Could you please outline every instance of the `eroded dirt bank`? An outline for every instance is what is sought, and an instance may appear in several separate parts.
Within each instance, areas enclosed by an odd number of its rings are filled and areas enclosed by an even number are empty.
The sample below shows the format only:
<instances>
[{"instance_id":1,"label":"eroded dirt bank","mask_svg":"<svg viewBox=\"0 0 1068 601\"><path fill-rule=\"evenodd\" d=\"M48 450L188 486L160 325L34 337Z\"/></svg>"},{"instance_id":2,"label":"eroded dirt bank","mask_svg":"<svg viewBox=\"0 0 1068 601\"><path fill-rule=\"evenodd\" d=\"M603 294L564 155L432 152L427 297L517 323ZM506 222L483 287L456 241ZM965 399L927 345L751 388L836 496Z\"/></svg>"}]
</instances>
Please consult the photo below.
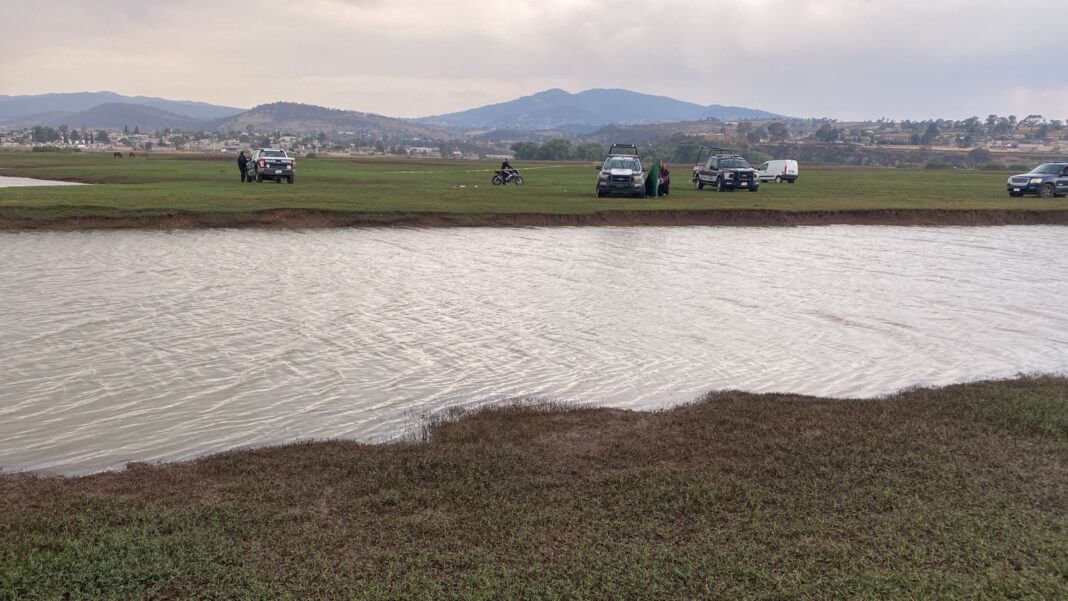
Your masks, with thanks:
<instances>
[{"instance_id":1,"label":"eroded dirt bank","mask_svg":"<svg viewBox=\"0 0 1068 601\"><path fill-rule=\"evenodd\" d=\"M893 209L837 211L804 211L798 212L754 209L627 211L610 211L582 214L490 213L360 213L299 209L274 209L249 213L196 213L180 212L144 215L39 217L16 214L0 215L0 230L172 229L225 228L444 227L540 227L563 226L770 226L777 227L823 225L963 226L1037 225L1068 225L1068 210L995 210Z\"/></svg>"}]
</instances>

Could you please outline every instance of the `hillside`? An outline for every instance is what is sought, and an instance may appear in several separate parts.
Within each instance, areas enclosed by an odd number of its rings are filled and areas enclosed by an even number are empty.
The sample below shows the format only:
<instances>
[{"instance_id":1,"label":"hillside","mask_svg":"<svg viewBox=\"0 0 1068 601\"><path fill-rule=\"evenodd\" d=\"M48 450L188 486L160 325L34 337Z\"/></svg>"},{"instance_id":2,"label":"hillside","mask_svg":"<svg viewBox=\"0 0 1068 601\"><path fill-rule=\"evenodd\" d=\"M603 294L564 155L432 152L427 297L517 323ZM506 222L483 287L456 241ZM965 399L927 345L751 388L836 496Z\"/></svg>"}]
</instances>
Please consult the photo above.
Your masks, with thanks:
<instances>
[{"instance_id":1,"label":"hillside","mask_svg":"<svg viewBox=\"0 0 1068 601\"><path fill-rule=\"evenodd\" d=\"M86 127L98 129L120 129L127 127L132 130L136 127L145 132L162 130L166 128L192 130L205 129L205 121L165 111L151 106L121 103L104 103L86 111L71 113L61 112L28 117L22 124L27 125L43 125L55 127L64 124L76 127Z\"/></svg>"},{"instance_id":2,"label":"hillside","mask_svg":"<svg viewBox=\"0 0 1068 601\"><path fill-rule=\"evenodd\" d=\"M216 131L245 131L249 126L258 131L275 130L290 132L302 132L319 131L340 133L349 132L356 136L367 137L448 138L454 137L441 129L409 121L354 111L349 111L297 103L277 102L259 106L235 116L213 122L210 126Z\"/></svg>"},{"instance_id":3,"label":"hillside","mask_svg":"<svg viewBox=\"0 0 1068 601\"><path fill-rule=\"evenodd\" d=\"M514 100L459 112L418 119L423 123L471 129L509 129L525 131L557 129L579 133L586 133L608 124L660 123L698 120L708 118L726 120L776 118L776 114L753 109L715 105L703 106L666 97L645 94L619 89L593 89L574 94L558 89L553 89Z\"/></svg>"},{"instance_id":4,"label":"hillside","mask_svg":"<svg viewBox=\"0 0 1068 601\"><path fill-rule=\"evenodd\" d=\"M201 120L221 119L240 113L243 109L194 101L177 101L154 97L134 96L126 96L106 91L99 92L57 93L34 95L8 96L0 95L0 123L11 122L25 122L43 114L59 112L72 113L84 112L103 104L118 103L144 105L178 115Z\"/></svg>"}]
</instances>

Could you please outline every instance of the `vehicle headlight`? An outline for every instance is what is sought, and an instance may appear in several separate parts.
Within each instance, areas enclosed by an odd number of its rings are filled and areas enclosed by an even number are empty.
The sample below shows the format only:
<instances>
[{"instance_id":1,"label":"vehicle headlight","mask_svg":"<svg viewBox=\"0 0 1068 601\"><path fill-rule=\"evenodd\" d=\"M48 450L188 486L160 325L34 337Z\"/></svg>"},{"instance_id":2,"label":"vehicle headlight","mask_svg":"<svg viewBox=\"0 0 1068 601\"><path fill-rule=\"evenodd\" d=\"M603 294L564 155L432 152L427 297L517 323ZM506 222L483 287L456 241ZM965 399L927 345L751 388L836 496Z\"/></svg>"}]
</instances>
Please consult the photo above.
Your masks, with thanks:
<instances>
[{"instance_id":1,"label":"vehicle headlight","mask_svg":"<svg viewBox=\"0 0 1068 601\"><path fill-rule=\"evenodd\" d=\"M1043 182L1043 178L1037 177L1029 179L1029 183L1034 184L1038 184Z\"/></svg>"},{"instance_id":2,"label":"vehicle headlight","mask_svg":"<svg viewBox=\"0 0 1068 601\"><path fill-rule=\"evenodd\" d=\"M734 174L732 173L726 173L725 176L726 179L732 179L734 178Z\"/></svg>"}]
</instances>

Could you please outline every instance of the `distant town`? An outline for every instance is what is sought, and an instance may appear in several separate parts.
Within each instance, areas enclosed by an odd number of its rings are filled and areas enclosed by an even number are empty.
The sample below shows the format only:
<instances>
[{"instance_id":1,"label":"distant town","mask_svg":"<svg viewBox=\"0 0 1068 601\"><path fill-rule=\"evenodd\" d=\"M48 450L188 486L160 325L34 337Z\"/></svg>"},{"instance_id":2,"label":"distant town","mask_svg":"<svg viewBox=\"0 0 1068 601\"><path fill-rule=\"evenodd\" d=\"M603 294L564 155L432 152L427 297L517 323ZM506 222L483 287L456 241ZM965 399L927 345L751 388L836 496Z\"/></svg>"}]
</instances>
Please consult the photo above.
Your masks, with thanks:
<instances>
[{"instance_id":1,"label":"distant town","mask_svg":"<svg viewBox=\"0 0 1068 601\"><path fill-rule=\"evenodd\" d=\"M404 156L420 158L548 160L599 160L610 143L625 142L640 145L644 156L680 163L691 162L702 146L725 146L756 162L784 156L812 163L886 167L916 166L932 168L999 169L1032 162L1037 156L1068 154L1068 129L1064 120L1036 114L974 116L964 119L842 121L826 118L793 118L755 109L689 103L622 90L594 90L573 94L558 90L550 90L512 101L435 117L403 119L296 103L279 102L246 109L160 99L123 97L108 92L43 95L38 97L0 97L0 149L37 151L91 151L127 153L235 153L249 148L279 147L296 156ZM54 110L62 104L78 110Z\"/></svg>"}]
</instances>

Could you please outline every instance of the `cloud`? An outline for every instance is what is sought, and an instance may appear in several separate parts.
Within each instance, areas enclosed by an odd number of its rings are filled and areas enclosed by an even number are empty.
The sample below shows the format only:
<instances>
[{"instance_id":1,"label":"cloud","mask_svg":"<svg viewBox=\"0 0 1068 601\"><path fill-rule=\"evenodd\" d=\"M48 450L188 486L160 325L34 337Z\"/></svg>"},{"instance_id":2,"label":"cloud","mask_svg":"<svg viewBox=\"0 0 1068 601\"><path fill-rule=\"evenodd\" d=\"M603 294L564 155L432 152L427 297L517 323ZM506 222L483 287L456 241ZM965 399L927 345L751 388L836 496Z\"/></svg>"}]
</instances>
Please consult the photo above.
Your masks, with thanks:
<instances>
[{"instance_id":1,"label":"cloud","mask_svg":"<svg viewBox=\"0 0 1068 601\"><path fill-rule=\"evenodd\" d=\"M743 105L798 116L919 118L1064 111L1064 89L1045 65L1065 64L1068 53L1056 35L1033 35L1023 45L1004 27L1007 21L1029 22L1060 14L1054 0L897 0L733 0L673 1L515 0L505 3L480 0L385 2L378 0L259 0L254 6L193 0L163 3L136 1L7 0L0 32L0 94L109 89L125 93L196 99L242 106L283 99L403 116L435 114L506 100L553 86L577 91L594 87L617 87L678 97L695 102Z\"/></svg>"}]
</instances>

